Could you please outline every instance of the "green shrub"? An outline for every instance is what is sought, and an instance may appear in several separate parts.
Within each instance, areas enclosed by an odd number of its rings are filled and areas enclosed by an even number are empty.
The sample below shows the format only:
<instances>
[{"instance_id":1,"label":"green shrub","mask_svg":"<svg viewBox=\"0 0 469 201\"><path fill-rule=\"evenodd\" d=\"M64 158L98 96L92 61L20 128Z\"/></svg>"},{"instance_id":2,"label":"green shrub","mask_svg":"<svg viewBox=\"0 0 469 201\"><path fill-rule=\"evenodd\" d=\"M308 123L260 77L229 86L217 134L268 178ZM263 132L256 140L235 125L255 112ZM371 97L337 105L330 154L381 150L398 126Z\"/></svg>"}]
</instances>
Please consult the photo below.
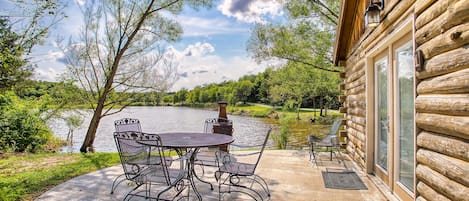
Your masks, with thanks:
<instances>
[{"instance_id":1,"label":"green shrub","mask_svg":"<svg viewBox=\"0 0 469 201\"><path fill-rule=\"evenodd\" d=\"M51 132L48 128L44 120L40 116L40 110L37 105L31 102L22 101L12 93L7 93L4 95L0 93L0 153L10 152L36 152L44 150L49 141L57 143L57 140L53 140L53 136ZM56 146L48 146L48 149Z\"/></svg>"},{"instance_id":2,"label":"green shrub","mask_svg":"<svg viewBox=\"0 0 469 201\"><path fill-rule=\"evenodd\" d=\"M280 129L279 133L274 133L276 134L272 135L272 138L275 143L277 148L280 149L286 149L287 147L288 140L288 136L290 132L290 119L285 116L286 115L281 115L279 123L280 123Z\"/></svg>"}]
</instances>

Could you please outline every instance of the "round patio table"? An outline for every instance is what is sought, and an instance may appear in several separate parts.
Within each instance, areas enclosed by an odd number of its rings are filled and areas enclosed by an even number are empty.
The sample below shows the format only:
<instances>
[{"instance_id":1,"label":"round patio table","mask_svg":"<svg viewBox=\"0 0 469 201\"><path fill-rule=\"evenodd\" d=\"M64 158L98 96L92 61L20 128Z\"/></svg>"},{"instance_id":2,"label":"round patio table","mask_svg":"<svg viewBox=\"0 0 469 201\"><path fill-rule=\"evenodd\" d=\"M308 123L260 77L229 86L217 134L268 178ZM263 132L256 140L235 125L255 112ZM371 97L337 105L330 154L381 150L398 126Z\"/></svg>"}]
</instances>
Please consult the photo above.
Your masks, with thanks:
<instances>
[{"instance_id":1,"label":"round patio table","mask_svg":"<svg viewBox=\"0 0 469 201\"><path fill-rule=\"evenodd\" d=\"M166 133L158 133L161 140L161 146L175 149L181 158L183 153L190 148L192 153L197 153L200 148L205 147L221 145L229 144L234 141L233 137L228 135L212 133L185 132L184 132L170 132ZM212 184L197 177L194 170L194 163L196 154L191 154L189 160L187 164L188 173L186 178L189 180L192 187L199 201L203 199L202 198L195 185L194 180L194 176L199 180L210 185L212 190L213 190ZM139 141L139 143L150 146L155 146L156 144L152 143L152 141Z\"/></svg>"}]
</instances>

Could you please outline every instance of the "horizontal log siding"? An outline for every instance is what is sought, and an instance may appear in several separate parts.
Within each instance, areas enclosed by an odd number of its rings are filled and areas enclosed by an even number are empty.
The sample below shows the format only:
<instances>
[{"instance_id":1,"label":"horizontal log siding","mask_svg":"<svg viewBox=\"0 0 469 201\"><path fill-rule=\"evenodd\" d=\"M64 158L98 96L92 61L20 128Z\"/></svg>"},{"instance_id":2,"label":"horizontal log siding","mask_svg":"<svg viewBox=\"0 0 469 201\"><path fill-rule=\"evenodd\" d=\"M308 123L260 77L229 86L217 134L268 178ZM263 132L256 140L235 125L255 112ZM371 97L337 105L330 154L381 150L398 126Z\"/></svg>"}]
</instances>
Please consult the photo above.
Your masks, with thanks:
<instances>
[{"instance_id":1,"label":"horizontal log siding","mask_svg":"<svg viewBox=\"0 0 469 201\"><path fill-rule=\"evenodd\" d=\"M419 0L416 4L415 37L417 49L422 51L425 59L425 64L421 72L416 72L417 84L417 96L415 101L416 113L416 123L418 128L416 157L417 199L432 200L469 200L469 151L469 22L469 2L465 0L443 0L435 1L425 5Z\"/></svg>"},{"instance_id":2,"label":"horizontal log siding","mask_svg":"<svg viewBox=\"0 0 469 201\"><path fill-rule=\"evenodd\" d=\"M453 200L464 201L469 201L469 188L446 177L442 175L436 171L425 165L418 164L416 168L416 173L417 177L430 187L436 192L449 198Z\"/></svg>"},{"instance_id":3,"label":"horizontal log siding","mask_svg":"<svg viewBox=\"0 0 469 201\"><path fill-rule=\"evenodd\" d=\"M469 47L461 47L454 50L449 51L436 56L426 61L425 67L422 72L417 72L416 75L418 79L425 79L441 75L447 74L464 69L469 68ZM450 60L447 58L451 58Z\"/></svg>"},{"instance_id":4,"label":"horizontal log siding","mask_svg":"<svg viewBox=\"0 0 469 201\"><path fill-rule=\"evenodd\" d=\"M345 72L346 76L345 83L345 93L347 97L343 105L347 108L346 121L346 127L345 131L347 132L348 142L346 147L351 156L360 166L364 168L365 166L365 122L366 110L365 112L366 105L365 94L366 90L365 64L364 60L362 60L357 62L352 65L346 65Z\"/></svg>"},{"instance_id":5,"label":"horizontal log siding","mask_svg":"<svg viewBox=\"0 0 469 201\"><path fill-rule=\"evenodd\" d=\"M451 200L432 189L432 188L423 182L419 182L417 186L417 191L421 192L419 197L418 197L417 200L421 200L422 199L418 199L419 198L422 198L423 200L434 201L451 201Z\"/></svg>"}]
</instances>

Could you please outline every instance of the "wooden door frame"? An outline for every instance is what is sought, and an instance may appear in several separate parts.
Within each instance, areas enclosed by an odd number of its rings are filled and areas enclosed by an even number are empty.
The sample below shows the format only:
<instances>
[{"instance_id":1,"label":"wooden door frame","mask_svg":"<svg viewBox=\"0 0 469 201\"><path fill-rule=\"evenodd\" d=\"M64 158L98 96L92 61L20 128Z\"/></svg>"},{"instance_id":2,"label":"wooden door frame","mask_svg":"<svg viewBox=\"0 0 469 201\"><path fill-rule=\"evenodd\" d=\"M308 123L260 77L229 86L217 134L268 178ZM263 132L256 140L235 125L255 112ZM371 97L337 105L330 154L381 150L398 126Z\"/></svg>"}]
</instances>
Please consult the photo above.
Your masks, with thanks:
<instances>
[{"instance_id":1,"label":"wooden door frame","mask_svg":"<svg viewBox=\"0 0 469 201\"><path fill-rule=\"evenodd\" d=\"M409 31L407 34L392 43L392 47L390 49L390 55L392 54L391 60L392 64L392 71L393 89L392 94L393 114L392 116L393 120L393 146L393 168L394 172L392 180L393 181L393 185L392 189L404 200L413 200L415 189L415 157L416 147L415 149L416 142L414 137L413 151L414 149L414 192L409 191L408 188L399 182L399 177L398 173L400 159L399 158L399 136L398 129L400 125L398 125L398 114L399 104L398 106L399 98L398 88L397 71L397 65L395 56L396 51L407 43L412 42L413 36ZM415 85L415 69L414 72L414 92L413 90L414 98L414 131L413 136L415 137L416 133L415 114L415 92L416 94ZM413 42L412 45L413 49L415 49L415 45Z\"/></svg>"},{"instance_id":2,"label":"wooden door frame","mask_svg":"<svg viewBox=\"0 0 469 201\"><path fill-rule=\"evenodd\" d=\"M409 37L406 35L411 35L411 39L415 51L415 31L414 26L415 22L414 15L410 14L409 16L405 17L393 31L370 49L365 52L365 63L366 89L366 125L365 129L366 133L365 146L366 144L365 163L365 171L369 174L374 173L375 163L374 157L375 145L375 85L375 75L374 58L383 52L387 50L388 54L388 65L393 65L393 57L394 49L391 45L402 38ZM392 94L393 107L392 111L389 111L392 116L390 119L390 130L392 136L388 142L388 150L391 146L392 151L388 152L388 164L389 181L385 182L390 191L395 191L404 200L415 200L416 185L415 171L416 149L415 140L414 143L414 186L413 193L405 190L401 191L403 188L397 188L396 181L395 169L397 170L394 163L396 153L394 150L395 146L394 119L395 106L394 105L394 94ZM394 84L391 85L388 93L394 93ZM390 68L390 70L394 71L395 67ZM417 129L416 125L414 131L415 133ZM417 82L417 81L414 77L414 81ZM415 118L415 111L414 113L414 120Z\"/></svg>"}]
</instances>

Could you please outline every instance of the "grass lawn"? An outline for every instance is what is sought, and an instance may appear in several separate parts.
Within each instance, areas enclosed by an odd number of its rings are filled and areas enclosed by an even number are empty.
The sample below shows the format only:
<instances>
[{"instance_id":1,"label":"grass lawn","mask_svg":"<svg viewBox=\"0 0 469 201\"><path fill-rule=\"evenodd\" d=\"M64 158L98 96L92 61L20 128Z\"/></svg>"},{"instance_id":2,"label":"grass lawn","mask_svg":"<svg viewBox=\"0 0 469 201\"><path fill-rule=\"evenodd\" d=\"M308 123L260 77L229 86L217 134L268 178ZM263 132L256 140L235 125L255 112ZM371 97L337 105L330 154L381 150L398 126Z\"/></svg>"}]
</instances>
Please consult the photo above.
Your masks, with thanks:
<instances>
[{"instance_id":1,"label":"grass lawn","mask_svg":"<svg viewBox=\"0 0 469 201\"><path fill-rule=\"evenodd\" d=\"M74 177L97 170L119 164L119 157L117 153L97 153L81 154L56 153L52 154L26 154L5 156L0 155L0 200L33 200L47 190Z\"/></svg>"},{"instance_id":2,"label":"grass lawn","mask_svg":"<svg viewBox=\"0 0 469 201\"><path fill-rule=\"evenodd\" d=\"M285 117L290 118L296 118L296 111L284 111L280 108L274 108L270 106L266 105L253 105L247 104L249 105L237 106L228 106L227 111L234 115L244 115L256 117L267 117L272 114L276 113L285 115ZM314 117L314 111L311 109L300 109L300 119L308 120ZM327 115L333 117L344 116L336 110L327 110ZM316 117L319 117L319 109L316 109Z\"/></svg>"},{"instance_id":3,"label":"grass lawn","mask_svg":"<svg viewBox=\"0 0 469 201\"><path fill-rule=\"evenodd\" d=\"M228 112L229 112L234 115L246 115L256 117L268 117L274 110L272 107L259 105L245 105L241 106L228 106L227 108Z\"/></svg>"}]
</instances>

